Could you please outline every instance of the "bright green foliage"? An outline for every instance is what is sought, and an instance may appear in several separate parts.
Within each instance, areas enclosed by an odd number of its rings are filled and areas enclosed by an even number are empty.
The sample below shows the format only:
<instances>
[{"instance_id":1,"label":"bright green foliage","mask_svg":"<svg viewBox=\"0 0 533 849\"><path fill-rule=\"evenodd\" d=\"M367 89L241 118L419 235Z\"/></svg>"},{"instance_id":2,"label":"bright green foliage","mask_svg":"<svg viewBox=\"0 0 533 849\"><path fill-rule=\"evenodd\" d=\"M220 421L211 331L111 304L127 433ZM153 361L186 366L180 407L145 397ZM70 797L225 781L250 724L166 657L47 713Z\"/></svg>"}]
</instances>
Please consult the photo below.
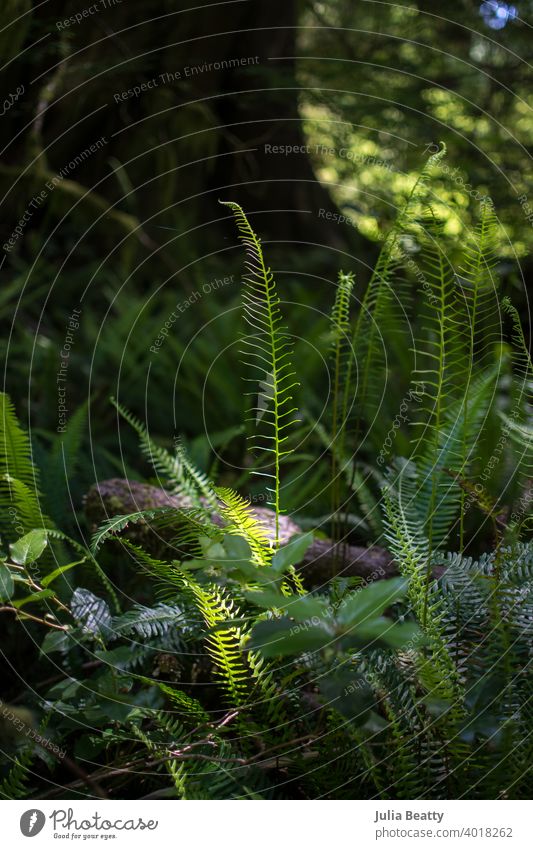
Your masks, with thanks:
<instances>
[{"instance_id":1,"label":"bright green foliage","mask_svg":"<svg viewBox=\"0 0 533 849\"><path fill-rule=\"evenodd\" d=\"M253 558L260 566L268 566L272 555L271 545L266 532L260 521L254 516L245 500L231 489L218 487L216 492L221 504L220 512L229 524L229 532L243 537L249 544Z\"/></svg>"}]
</instances>

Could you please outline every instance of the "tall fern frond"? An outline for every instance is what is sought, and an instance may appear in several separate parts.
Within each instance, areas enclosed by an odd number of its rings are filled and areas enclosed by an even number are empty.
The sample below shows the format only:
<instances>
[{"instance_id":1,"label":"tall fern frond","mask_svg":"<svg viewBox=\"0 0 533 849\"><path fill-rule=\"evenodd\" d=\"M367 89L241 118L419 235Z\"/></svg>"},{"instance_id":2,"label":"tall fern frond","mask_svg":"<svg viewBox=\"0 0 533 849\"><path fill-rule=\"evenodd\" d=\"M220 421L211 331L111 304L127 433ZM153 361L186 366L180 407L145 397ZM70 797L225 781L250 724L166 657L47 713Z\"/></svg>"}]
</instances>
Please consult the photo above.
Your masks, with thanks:
<instances>
[{"instance_id":1,"label":"tall fern frond","mask_svg":"<svg viewBox=\"0 0 533 849\"><path fill-rule=\"evenodd\" d=\"M263 472L271 481L271 504L275 511L275 548L279 546L279 521L281 513L281 465L283 458L292 452L287 446L291 428L296 422L297 409L293 404L292 390L298 386L291 363L292 343L287 328L283 325L279 298L272 273L265 263L260 239L255 233L241 207L233 202L220 202L232 211L237 225L239 236L246 249L247 256L242 298L245 321L253 332L243 335L242 342L246 362L260 377L261 392L258 397L257 405L252 405L250 412L256 424L256 436L252 438L252 448L264 452L273 458L274 472Z\"/></svg>"},{"instance_id":2,"label":"tall fern frond","mask_svg":"<svg viewBox=\"0 0 533 849\"><path fill-rule=\"evenodd\" d=\"M495 320L497 313L496 279L493 272L497 259L498 235L498 222L492 202L486 199L481 205L481 215L472 237L467 241L463 253L462 282L465 307L464 331L467 344L467 361L470 366L464 394L463 406L462 445L461 452L465 465L471 457L471 447L467 444L471 413L470 396L470 383L474 376L474 363L477 359L480 366L484 366L492 344L499 342L500 334L499 327ZM465 494L462 490L460 498L460 549L464 544L464 518Z\"/></svg>"},{"instance_id":3,"label":"tall fern frond","mask_svg":"<svg viewBox=\"0 0 533 849\"><path fill-rule=\"evenodd\" d=\"M350 337L350 299L355 280L353 274L340 272L333 306L330 319L331 331L331 355L333 371L332 389L331 440L331 493L332 535L335 540L339 535L338 520L341 498L341 485L345 464L345 449L347 422L352 389L353 354Z\"/></svg>"},{"instance_id":4,"label":"tall fern frond","mask_svg":"<svg viewBox=\"0 0 533 849\"><path fill-rule=\"evenodd\" d=\"M393 277L405 259L405 253L402 247L402 238L417 219L420 205L426 195L428 182L435 168L446 153L444 144L438 152L429 157L384 241L363 298L354 330L353 341L360 372L357 397L358 406L357 419L359 425L362 415L366 417L367 422L371 422L376 412L376 405L382 392L385 378L385 350L384 346L388 323L396 324L398 319L397 296L392 287Z\"/></svg>"},{"instance_id":5,"label":"tall fern frond","mask_svg":"<svg viewBox=\"0 0 533 849\"><path fill-rule=\"evenodd\" d=\"M530 516L533 500L532 486L533 472L533 364L518 312L509 299L505 298L502 302L502 308L511 318L513 326L512 338L514 343L514 348L512 356L515 389L512 400L512 408L509 414L500 413L504 425L503 432L510 438L514 451L514 458L516 466L515 475L520 485L521 495L518 507L510 518L513 527L521 525L526 517Z\"/></svg>"}]
</instances>

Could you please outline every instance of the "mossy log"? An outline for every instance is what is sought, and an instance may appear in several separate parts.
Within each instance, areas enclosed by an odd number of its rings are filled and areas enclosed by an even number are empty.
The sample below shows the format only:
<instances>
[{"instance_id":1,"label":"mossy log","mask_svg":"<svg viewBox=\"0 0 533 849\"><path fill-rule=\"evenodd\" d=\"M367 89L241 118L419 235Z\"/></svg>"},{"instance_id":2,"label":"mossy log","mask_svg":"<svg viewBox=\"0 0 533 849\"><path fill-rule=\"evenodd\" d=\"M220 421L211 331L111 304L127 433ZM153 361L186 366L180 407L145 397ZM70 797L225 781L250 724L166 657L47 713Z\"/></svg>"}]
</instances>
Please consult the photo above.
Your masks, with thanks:
<instances>
[{"instance_id":1,"label":"mossy log","mask_svg":"<svg viewBox=\"0 0 533 849\"><path fill-rule=\"evenodd\" d=\"M325 583L337 576L356 576L369 580L390 577L396 573L396 567L389 552L378 546L368 548L346 544L337 544L329 539L315 539L298 568L309 585L317 586ZM169 506L180 510L190 505L184 497L172 495L161 488L126 479L115 478L94 484L85 496L85 512L91 531L95 531L100 524L114 516ZM156 528L146 522L131 525L121 533L155 556L161 556L169 546L172 533L172 528ZM252 512L262 522L269 535L274 536L275 514L268 508L251 505ZM287 515L280 518L280 540L283 544L301 531L301 527ZM222 519L214 514L213 521L222 524Z\"/></svg>"}]
</instances>

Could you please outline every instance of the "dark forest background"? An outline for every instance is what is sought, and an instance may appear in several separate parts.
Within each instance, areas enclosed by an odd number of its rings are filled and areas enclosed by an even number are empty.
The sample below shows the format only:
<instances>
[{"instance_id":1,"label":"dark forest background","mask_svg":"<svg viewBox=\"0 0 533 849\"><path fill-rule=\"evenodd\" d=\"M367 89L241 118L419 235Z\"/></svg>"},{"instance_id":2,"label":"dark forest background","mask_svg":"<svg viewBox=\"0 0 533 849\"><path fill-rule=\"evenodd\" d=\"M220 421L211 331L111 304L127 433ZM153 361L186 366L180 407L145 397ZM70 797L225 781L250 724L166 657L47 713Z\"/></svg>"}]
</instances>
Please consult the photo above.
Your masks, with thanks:
<instances>
[{"instance_id":1,"label":"dark forest background","mask_svg":"<svg viewBox=\"0 0 533 849\"><path fill-rule=\"evenodd\" d=\"M338 267L354 270L362 292L383 235L427 158L444 141L449 154L434 186L453 254L478 213L480 197L492 196L505 234L498 252L504 287L527 319L527 285L532 273L528 187L532 144L531 101L531 3L459 2L441 8L430 2L246 0L192 5L171 0L77 2L4 0L1 33L4 105L0 180L3 239L0 307L5 386L32 427L45 436L57 430L56 376L72 310L82 310L69 354L68 415L90 398L92 447L91 464L100 475L112 472L114 439L109 395L120 395L156 434L187 433L201 454L204 431L223 433L240 419L241 389L237 376L237 286L242 261L233 229L218 199L234 199L248 211L265 244L269 261L282 280L287 300L309 307L307 333L318 334ZM149 350L178 303L180 316L155 354ZM321 382L319 363L309 358L310 385ZM25 215L21 234L4 247Z\"/></svg>"}]
</instances>

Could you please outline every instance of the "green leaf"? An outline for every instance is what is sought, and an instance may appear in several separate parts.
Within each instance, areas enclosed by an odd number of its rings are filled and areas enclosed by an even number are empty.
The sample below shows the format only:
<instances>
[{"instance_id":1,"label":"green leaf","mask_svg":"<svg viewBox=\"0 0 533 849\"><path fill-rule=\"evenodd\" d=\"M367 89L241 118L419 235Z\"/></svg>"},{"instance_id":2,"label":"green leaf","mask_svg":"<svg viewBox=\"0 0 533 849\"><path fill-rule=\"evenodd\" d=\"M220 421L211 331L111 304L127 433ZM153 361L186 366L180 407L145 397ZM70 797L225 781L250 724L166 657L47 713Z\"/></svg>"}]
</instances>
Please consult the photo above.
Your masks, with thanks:
<instances>
[{"instance_id":1,"label":"green leaf","mask_svg":"<svg viewBox=\"0 0 533 849\"><path fill-rule=\"evenodd\" d=\"M88 559L85 557L79 560L60 567L55 570L44 577L41 582L42 586L46 588L51 583L58 577L65 572L76 566L84 563Z\"/></svg>"},{"instance_id":2,"label":"green leaf","mask_svg":"<svg viewBox=\"0 0 533 849\"><path fill-rule=\"evenodd\" d=\"M296 624L286 617L280 619L261 621L254 626L251 637L246 646L248 650L259 651L263 657L280 657L318 651L331 644L334 637L326 627L324 623L308 626Z\"/></svg>"},{"instance_id":3,"label":"green leaf","mask_svg":"<svg viewBox=\"0 0 533 849\"><path fill-rule=\"evenodd\" d=\"M379 617L357 625L352 632L347 633L342 637L341 644L342 649L357 648L357 649L387 647L398 649L413 641L420 642L422 633L416 623L398 623L384 617Z\"/></svg>"},{"instance_id":4,"label":"green leaf","mask_svg":"<svg viewBox=\"0 0 533 849\"><path fill-rule=\"evenodd\" d=\"M9 569L5 564L0 564L0 601L5 601L11 598L14 592L14 585L13 578Z\"/></svg>"},{"instance_id":5,"label":"green leaf","mask_svg":"<svg viewBox=\"0 0 533 849\"><path fill-rule=\"evenodd\" d=\"M276 572L281 573L291 566L296 565L301 562L306 553L313 541L313 532L309 532L292 537L288 543L276 551L272 559L272 567Z\"/></svg>"},{"instance_id":6,"label":"green leaf","mask_svg":"<svg viewBox=\"0 0 533 849\"><path fill-rule=\"evenodd\" d=\"M55 595L54 591L50 590L43 590L31 594L19 600L12 602L13 606L18 609L19 609L28 604L33 602L42 600L50 597L54 597Z\"/></svg>"},{"instance_id":7,"label":"green leaf","mask_svg":"<svg viewBox=\"0 0 533 849\"><path fill-rule=\"evenodd\" d=\"M246 599L255 605L267 609L285 609L291 597L287 598L275 589L267 589L260 592L255 591L251 592L246 592L243 594Z\"/></svg>"},{"instance_id":8,"label":"green leaf","mask_svg":"<svg viewBox=\"0 0 533 849\"><path fill-rule=\"evenodd\" d=\"M226 534L223 540L223 545L228 559L239 561L243 560L249 562L252 557L252 550L247 540L243 537L238 535Z\"/></svg>"},{"instance_id":9,"label":"green leaf","mask_svg":"<svg viewBox=\"0 0 533 849\"><path fill-rule=\"evenodd\" d=\"M408 582L403 578L393 578L393 579L376 581L359 590L355 590L342 601L337 617L339 624L345 627L352 627L381 615L386 608L403 597L407 590Z\"/></svg>"},{"instance_id":10,"label":"green leaf","mask_svg":"<svg viewBox=\"0 0 533 849\"><path fill-rule=\"evenodd\" d=\"M11 559L15 564L25 566L35 562L42 554L48 542L46 531L37 529L29 532L14 543L10 545Z\"/></svg>"},{"instance_id":11,"label":"green leaf","mask_svg":"<svg viewBox=\"0 0 533 849\"><path fill-rule=\"evenodd\" d=\"M56 652L65 652L68 650L70 642L70 638L67 632L58 630L54 630L47 633L42 643L40 651L42 655L47 655Z\"/></svg>"},{"instance_id":12,"label":"green leaf","mask_svg":"<svg viewBox=\"0 0 533 849\"><path fill-rule=\"evenodd\" d=\"M286 610L290 616L294 618L297 622L302 622L316 618L322 619L326 614L327 603L323 600L309 595L304 597L294 595L288 596L283 595L275 589L267 589L261 592L248 592L243 594L245 598L260 607L268 609L279 609Z\"/></svg>"},{"instance_id":13,"label":"green leaf","mask_svg":"<svg viewBox=\"0 0 533 849\"><path fill-rule=\"evenodd\" d=\"M365 723L375 703L371 687L363 674L354 669L344 667L333 671L319 680L319 689L328 707L336 710L356 725L361 725Z\"/></svg>"}]
</instances>

